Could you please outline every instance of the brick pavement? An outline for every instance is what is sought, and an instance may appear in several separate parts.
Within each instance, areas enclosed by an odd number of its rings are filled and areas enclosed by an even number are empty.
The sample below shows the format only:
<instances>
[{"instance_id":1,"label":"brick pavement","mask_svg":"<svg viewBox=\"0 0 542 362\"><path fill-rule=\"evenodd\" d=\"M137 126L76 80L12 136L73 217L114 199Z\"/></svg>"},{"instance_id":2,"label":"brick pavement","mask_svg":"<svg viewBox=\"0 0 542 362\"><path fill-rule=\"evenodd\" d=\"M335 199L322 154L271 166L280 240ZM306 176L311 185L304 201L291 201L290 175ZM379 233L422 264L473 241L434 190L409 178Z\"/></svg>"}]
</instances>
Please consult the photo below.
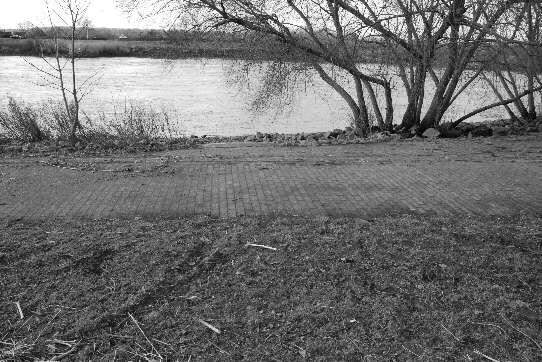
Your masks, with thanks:
<instances>
[{"instance_id":1,"label":"brick pavement","mask_svg":"<svg viewBox=\"0 0 542 362\"><path fill-rule=\"evenodd\" d=\"M0 219L39 219L77 217L97 219L118 217L159 216L173 217L203 214L219 217L272 214L350 216L369 218L380 215L406 212L469 215L508 215L520 213L542 214L542 155L537 138L529 144L515 143L518 149L496 155L504 146L488 142L466 153L464 144L443 143L403 146L404 156L399 158L401 147L381 145L370 148L360 145L306 148L254 147L247 145L211 146L198 150L169 152L140 159L136 157L96 160L99 170L73 169L52 167L37 159L5 159L0 162ZM117 162L148 167L140 172L111 172L105 168ZM458 150L453 158L446 156L453 147ZM76 166L89 160L69 160ZM518 150L531 150L519 156ZM165 156L169 162L163 166Z\"/></svg>"}]
</instances>

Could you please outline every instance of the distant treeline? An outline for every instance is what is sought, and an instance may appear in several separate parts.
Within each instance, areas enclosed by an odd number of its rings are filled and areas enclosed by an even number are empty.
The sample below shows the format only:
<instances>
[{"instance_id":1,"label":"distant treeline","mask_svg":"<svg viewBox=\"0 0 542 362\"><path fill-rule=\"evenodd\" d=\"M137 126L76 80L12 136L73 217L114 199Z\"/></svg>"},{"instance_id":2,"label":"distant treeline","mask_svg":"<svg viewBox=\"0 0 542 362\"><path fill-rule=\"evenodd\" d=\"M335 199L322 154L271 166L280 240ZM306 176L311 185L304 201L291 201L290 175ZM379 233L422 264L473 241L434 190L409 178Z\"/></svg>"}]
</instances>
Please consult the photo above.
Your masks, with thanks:
<instances>
[{"instance_id":1,"label":"distant treeline","mask_svg":"<svg viewBox=\"0 0 542 362\"><path fill-rule=\"evenodd\" d=\"M77 56L82 58L105 57L145 57L168 58L186 58L201 57L268 60L277 59L297 60L301 59L301 55L289 47L273 39L252 34L228 32L161 31L155 30L123 29L89 29L88 41L85 30L77 36L76 47ZM50 36L40 33L30 37L28 33L20 39L0 39L0 55L47 56L54 56L56 52L55 44ZM382 46L368 43L362 47L359 56L359 61L375 61L388 51ZM70 54L69 34L60 35L59 46L59 52L63 57Z\"/></svg>"},{"instance_id":2,"label":"distant treeline","mask_svg":"<svg viewBox=\"0 0 542 362\"><path fill-rule=\"evenodd\" d=\"M166 31L160 30L89 28L87 41L87 29L82 29L78 34L76 42L76 56L83 58L108 57L127 57L178 58L216 58L272 60L276 59L293 60L303 60L305 56L285 45L265 36L246 33L226 32ZM0 55L39 56L54 56L56 52L54 41L42 28L24 33L4 31L5 34L18 34L21 39L0 38ZM382 44L377 41L358 41L356 58L359 62L395 64L408 64L408 54L403 50ZM506 59L512 49L496 49L491 45L485 45L474 62L489 62L488 68L498 66L497 58ZM61 28L59 54L66 57L70 52L68 29ZM444 63L448 56L446 48L441 48L438 52L434 66Z\"/></svg>"},{"instance_id":3,"label":"distant treeline","mask_svg":"<svg viewBox=\"0 0 542 362\"><path fill-rule=\"evenodd\" d=\"M136 29L104 28L82 27L76 34L76 39L83 40L117 40L121 38L125 40L137 40L141 41L160 40L164 40L168 38L167 32L156 29ZM24 39L49 39L53 37L54 32L57 32L59 38L63 38L67 39L71 37L71 29L68 27L58 27L54 30L50 28L44 28L33 26L31 23L18 29L4 30L0 32L0 38L9 38L11 34Z\"/></svg>"}]
</instances>

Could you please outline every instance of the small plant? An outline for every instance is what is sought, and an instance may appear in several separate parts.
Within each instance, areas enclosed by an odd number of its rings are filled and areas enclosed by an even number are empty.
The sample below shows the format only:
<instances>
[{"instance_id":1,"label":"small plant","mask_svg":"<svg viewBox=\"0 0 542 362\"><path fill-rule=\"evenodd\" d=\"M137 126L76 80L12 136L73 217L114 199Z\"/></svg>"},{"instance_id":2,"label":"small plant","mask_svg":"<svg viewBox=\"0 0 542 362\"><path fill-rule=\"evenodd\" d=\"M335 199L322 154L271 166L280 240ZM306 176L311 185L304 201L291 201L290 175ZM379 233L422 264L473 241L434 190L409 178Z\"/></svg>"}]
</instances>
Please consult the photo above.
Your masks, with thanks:
<instances>
[{"instance_id":1,"label":"small plant","mask_svg":"<svg viewBox=\"0 0 542 362\"><path fill-rule=\"evenodd\" d=\"M61 139L69 140L71 136L72 126L73 122L71 116L67 113L64 105L60 103L53 103L45 105L41 113L42 121L45 128L53 134L56 138ZM70 107L73 112L74 109L74 105L70 103Z\"/></svg>"},{"instance_id":2,"label":"small plant","mask_svg":"<svg viewBox=\"0 0 542 362\"><path fill-rule=\"evenodd\" d=\"M39 114L31 107L20 104L14 99L10 97L8 104L7 111L0 111L0 126L7 134L9 138L24 142L38 142L48 138L46 133L43 131L38 123Z\"/></svg>"},{"instance_id":3,"label":"small plant","mask_svg":"<svg viewBox=\"0 0 542 362\"><path fill-rule=\"evenodd\" d=\"M175 132L170 123L169 115L165 112L157 112L151 108L147 108L142 105L131 103L125 105L122 112L115 111L111 119L107 120L105 114L101 114L101 123L106 125L114 135L122 139L133 141L148 141L152 139L161 137L172 138Z\"/></svg>"}]
</instances>

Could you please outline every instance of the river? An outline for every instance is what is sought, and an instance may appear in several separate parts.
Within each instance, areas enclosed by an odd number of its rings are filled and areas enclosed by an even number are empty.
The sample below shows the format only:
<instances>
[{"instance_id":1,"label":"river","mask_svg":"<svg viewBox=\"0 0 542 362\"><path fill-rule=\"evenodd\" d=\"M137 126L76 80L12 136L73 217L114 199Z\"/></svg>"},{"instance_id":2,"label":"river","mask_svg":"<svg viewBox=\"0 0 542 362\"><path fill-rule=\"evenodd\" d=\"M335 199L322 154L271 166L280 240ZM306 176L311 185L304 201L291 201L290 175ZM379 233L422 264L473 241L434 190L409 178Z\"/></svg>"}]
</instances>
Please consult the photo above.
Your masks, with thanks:
<instances>
[{"instance_id":1,"label":"river","mask_svg":"<svg viewBox=\"0 0 542 362\"><path fill-rule=\"evenodd\" d=\"M236 61L220 59L186 59L170 61L145 58L96 58L77 60L79 80L83 80L94 74L98 74L81 106L90 119L97 120L100 113L108 115L120 111L128 104L142 105L160 112L167 112L180 133L191 135L243 135L257 132L282 133L313 132L345 127L349 122L350 112L342 99L316 76L302 77L297 82L293 98L286 102L281 102L263 110L256 110L251 106L261 84L258 74L266 68L252 70L247 79L235 81ZM0 105L5 106L8 96L30 104L39 104L59 99L59 93L42 74L31 66L28 62L47 70L47 64L39 58L25 58L4 55L0 60ZM457 101L446 117L451 120L495 99L494 95L481 83L474 83ZM406 96L398 78L394 77L396 85L394 91L395 121L399 121L406 104ZM501 109L494 109L476 116L474 122L506 116ZM432 90L429 83L427 93Z\"/></svg>"}]
</instances>

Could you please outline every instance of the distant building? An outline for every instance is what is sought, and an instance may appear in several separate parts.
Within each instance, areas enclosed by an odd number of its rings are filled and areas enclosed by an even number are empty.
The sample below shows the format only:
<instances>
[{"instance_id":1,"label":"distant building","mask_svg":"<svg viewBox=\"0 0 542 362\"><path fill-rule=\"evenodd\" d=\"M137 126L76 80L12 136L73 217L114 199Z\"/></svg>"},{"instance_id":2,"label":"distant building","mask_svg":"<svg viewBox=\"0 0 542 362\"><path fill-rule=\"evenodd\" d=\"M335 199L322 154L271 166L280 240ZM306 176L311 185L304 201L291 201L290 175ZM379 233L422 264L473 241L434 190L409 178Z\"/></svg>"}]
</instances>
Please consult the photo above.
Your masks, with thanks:
<instances>
[{"instance_id":1,"label":"distant building","mask_svg":"<svg viewBox=\"0 0 542 362\"><path fill-rule=\"evenodd\" d=\"M121 40L128 40L128 37L125 35L120 35L118 39Z\"/></svg>"},{"instance_id":2,"label":"distant building","mask_svg":"<svg viewBox=\"0 0 542 362\"><path fill-rule=\"evenodd\" d=\"M0 31L0 38L10 38L13 34L12 32L2 31Z\"/></svg>"}]
</instances>

